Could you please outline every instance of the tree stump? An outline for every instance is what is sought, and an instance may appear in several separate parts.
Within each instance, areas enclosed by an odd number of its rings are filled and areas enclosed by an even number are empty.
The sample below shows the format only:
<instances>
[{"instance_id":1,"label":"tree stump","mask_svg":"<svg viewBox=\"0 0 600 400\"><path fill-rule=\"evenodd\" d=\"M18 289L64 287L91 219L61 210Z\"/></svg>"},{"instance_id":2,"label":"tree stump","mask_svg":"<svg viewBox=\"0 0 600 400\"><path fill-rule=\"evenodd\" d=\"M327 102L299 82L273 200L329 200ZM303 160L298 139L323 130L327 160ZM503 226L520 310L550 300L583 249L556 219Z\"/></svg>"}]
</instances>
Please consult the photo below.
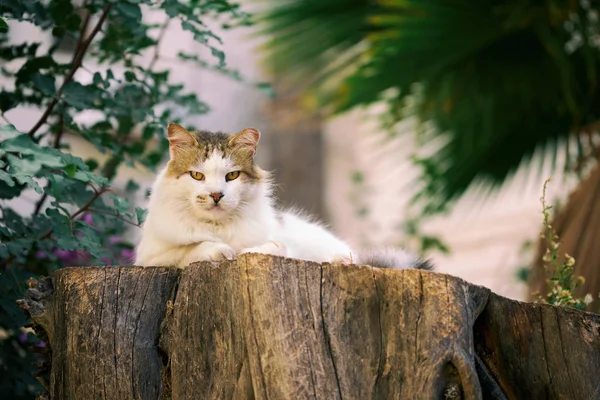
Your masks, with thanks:
<instances>
[{"instance_id":1,"label":"tree stump","mask_svg":"<svg viewBox=\"0 0 600 400\"><path fill-rule=\"evenodd\" d=\"M355 399L589 399L600 397L600 317L594 314L546 305L523 303L506 299L452 276L419 270L386 270L363 266L338 266L253 254L220 263L201 262L186 269L126 267L68 268L56 271L53 277L33 283L21 305L31 314L36 330L46 333L51 349L49 398L56 399Z\"/></svg>"}]
</instances>

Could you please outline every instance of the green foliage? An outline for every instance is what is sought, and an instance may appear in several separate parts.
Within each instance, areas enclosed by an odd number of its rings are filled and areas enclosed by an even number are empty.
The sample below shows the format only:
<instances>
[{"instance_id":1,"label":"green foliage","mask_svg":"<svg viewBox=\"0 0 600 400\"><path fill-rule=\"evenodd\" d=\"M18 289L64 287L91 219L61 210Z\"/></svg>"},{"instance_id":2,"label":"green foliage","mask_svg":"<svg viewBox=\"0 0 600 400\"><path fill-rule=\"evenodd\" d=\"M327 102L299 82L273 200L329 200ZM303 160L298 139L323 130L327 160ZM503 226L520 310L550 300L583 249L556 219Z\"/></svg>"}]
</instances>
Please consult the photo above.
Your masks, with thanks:
<instances>
[{"instance_id":1,"label":"green foliage","mask_svg":"<svg viewBox=\"0 0 600 400\"><path fill-rule=\"evenodd\" d=\"M573 273L575 264L574 258L566 253L561 258L558 250L560 245L559 239L550 223L550 211L552 207L546 203L546 188L551 179L548 179L544 184L542 197L541 197L544 231L540 237L545 240L547 246L545 254L542 259L544 263L544 269L548 277L547 283L548 287L548 291L545 297L540 296L538 300L552 304L580 309L585 309L588 304L592 302L592 296L588 294L583 299L574 297L573 292L578 286L584 282L584 277L575 277Z\"/></svg>"},{"instance_id":2,"label":"green foliage","mask_svg":"<svg viewBox=\"0 0 600 400\"><path fill-rule=\"evenodd\" d=\"M1 17L0 18L0 33L4 33L8 31L8 25L5 20Z\"/></svg>"},{"instance_id":3,"label":"green foliage","mask_svg":"<svg viewBox=\"0 0 600 400\"><path fill-rule=\"evenodd\" d=\"M545 0L540 2L487 0L475 2L462 0L353 0L292 0L278 3L262 17L263 29L274 37L267 45L268 56L279 72L298 79L298 83L308 82L308 88L320 98L319 108L333 104L332 111L341 112L353 107L383 101L389 106L390 126L411 113L434 127L423 133L423 142L431 142L443 135L447 143L421 162L426 185L424 198L432 212L441 211L449 201L458 197L475 181L484 179L493 184L500 184L523 162L528 162L536 150L546 150L555 162L558 152L566 150L567 157L573 156L565 144L567 137L600 120L600 95L597 82L600 71L598 0L563 1ZM576 137L580 142L576 159L583 157L583 137Z\"/></svg>"},{"instance_id":4,"label":"green foliage","mask_svg":"<svg viewBox=\"0 0 600 400\"><path fill-rule=\"evenodd\" d=\"M221 72L238 80L242 79L240 74L227 68L218 36L208 30L202 20L217 19L227 28L248 23L248 17L237 5L226 0L168 0L156 2L150 0L74 2L70 0L52 0L44 1L13 0L0 3L0 14L8 21L27 21L53 37L54 43L48 48L35 41L35 37L13 37L4 19L0 19L0 71L8 85L0 88L0 193L0 372L0 392L14 399L31 399L40 388L38 381L32 377L31 362L40 359L29 351L29 346L43 348L45 344L22 331L27 315L15 306L15 300L24 296L27 277L47 274L66 265L131 264L133 245L124 234L127 226L140 226L147 211L132 206L126 197L135 193L141 186L130 181L121 196L109 187L122 165L138 165L154 170L162 160L168 145L163 133L167 123L208 112L208 106L180 84L173 83L169 70L155 68L160 56L159 43L168 25L178 23L197 41L209 47L212 58L204 60L193 54L179 54L179 60ZM45 112L28 132L18 132L9 120L11 110L23 107L37 107ZM78 158L69 152L66 136L83 138L108 158L104 161ZM163 24L150 25L141 17L144 7L163 13ZM31 212L21 212L14 205L25 204L32 197L35 203ZM79 117L83 111L96 115L93 123L83 123ZM69 58L62 49L68 41L75 42ZM153 55L151 62L143 64L140 55L146 51ZM38 379L44 380L43 367ZM87 73L89 80L80 79Z\"/></svg>"},{"instance_id":5,"label":"green foliage","mask_svg":"<svg viewBox=\"0 0 600 400\"><path fill-rule=\"evenodd\" d=\"M451 250L447 244L439 237L430 235L422 232L421 225L425 218L421 216L417 217L411 218L404 223L404 233L407 241L416 241L418 246L416 250L423 255L433 252L438 252L444 254L450 254Z\"/></svg>"}]
</instances>

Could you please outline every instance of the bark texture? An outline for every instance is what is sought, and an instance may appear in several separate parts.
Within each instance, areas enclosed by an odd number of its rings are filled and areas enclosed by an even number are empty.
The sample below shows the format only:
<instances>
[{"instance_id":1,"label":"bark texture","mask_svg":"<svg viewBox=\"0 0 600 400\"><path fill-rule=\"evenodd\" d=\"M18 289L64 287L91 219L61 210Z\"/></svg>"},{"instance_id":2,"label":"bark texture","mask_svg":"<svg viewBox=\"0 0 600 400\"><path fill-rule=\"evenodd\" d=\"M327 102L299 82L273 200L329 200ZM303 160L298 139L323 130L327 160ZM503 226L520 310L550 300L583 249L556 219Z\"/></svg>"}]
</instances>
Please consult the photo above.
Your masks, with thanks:
<instances>
[{"instance_id":1,"label":"bark texture","mask_svg":"<svg viewBox=\"0 0 600 400\"><path fill-rule=\"evenodd\" d=\"M594 314L549 306L511 301L455 277L418 270L385 270L364 266L335 266L253 254L240 256L236 261L196 264L185 269L122 267L90 268L69 268L57 271L54 277L34 284L21 304L31 313L34 323L47 334L52 350L49 393L52 399L308 399L591 399L599 396L600 378L600 317Z\"/></svg>"}]
</instances>

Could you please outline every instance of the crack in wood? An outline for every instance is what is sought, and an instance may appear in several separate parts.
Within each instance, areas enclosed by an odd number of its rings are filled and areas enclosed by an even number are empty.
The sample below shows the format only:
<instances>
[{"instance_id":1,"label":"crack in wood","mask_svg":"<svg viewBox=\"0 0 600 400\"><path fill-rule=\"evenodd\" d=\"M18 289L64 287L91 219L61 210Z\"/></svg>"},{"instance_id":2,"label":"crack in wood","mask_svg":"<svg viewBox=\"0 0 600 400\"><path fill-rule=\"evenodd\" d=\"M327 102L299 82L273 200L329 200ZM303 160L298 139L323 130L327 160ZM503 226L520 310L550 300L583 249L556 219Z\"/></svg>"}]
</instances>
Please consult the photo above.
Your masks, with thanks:
<instances>
[{"instance_id":1,"label":"crack in wood","mask_svg":"<svg viewBox=\"0 0 600 400\"><path fill-rule=\"evenodd\" d=\"M320 296L320 310L322 323L322 327L325 340L325 344L327 352L331 361L334 373L335 380L340 400L343 400L343 397L341 385L334 356L333 351L331 344L331 340L327 328L326 318L324 309L323 304L323 297L324 275L324 266L320 264L320 288L319 292Z\"/></svg>"},{"instance_id":2,"label":"crack in wood","mask_svg":"<svg viewBox=\"0 0 600 400\"><path fill-rule=\"evenodd\" d=\"M373 392L376 393L376 389L382 374L384 358L384 353L383 332L381 320L381 313L382 301L380 297L379 289L377 284L377 280L375 274L375 268L370 267L372 272L373 282L376 296L377 300L377 317L379 332L379 354L378 365L375 379L373 387Z\"/></svg>"},{"instance_id":3,"label":"crack in wood","mask_svg":"<svg viewBox=\"0 0 600 400\"><path fill-rule=\"evenodd\" d=\"M248 266L248 262L246 257L244 265L246 274L246 287L248 299L248 312L250 316L251 325L251 329L255 346L257 350L257 356L256 358L258 366L258 370L260 377L265 398L268 399L269 397L267 392L268 388L265 380L261 357L259 344L258 343L258 339L256 335L256 331L252 303L252 297L250 291L249 279Z\"/></svg>"}]
</instances>

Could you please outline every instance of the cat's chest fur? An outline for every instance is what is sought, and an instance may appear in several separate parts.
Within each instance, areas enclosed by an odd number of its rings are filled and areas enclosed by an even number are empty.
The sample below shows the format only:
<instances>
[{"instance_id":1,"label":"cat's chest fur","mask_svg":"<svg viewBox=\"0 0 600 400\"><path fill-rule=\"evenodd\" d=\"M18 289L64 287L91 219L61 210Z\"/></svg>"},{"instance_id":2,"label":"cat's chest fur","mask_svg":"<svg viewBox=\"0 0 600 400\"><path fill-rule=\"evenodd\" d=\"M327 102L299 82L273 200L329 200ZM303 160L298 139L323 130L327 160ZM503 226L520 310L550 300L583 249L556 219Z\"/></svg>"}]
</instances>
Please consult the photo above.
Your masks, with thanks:
<instances>
[{"instance_id":1,"label":"cat's chest fur","mask_svg":"<svg viewBox=\"0 0 600 400\"><path fill-rule=\"evenodd\" d=\"M277 220L271 215L273 211L265 209L247 213L243 217L222 223L206 222L201 222L197 228L207 230L217 240L227 244L237 251L260 245L271 239L272 233L276 228Z\"/></svg>"}]
</instances>

